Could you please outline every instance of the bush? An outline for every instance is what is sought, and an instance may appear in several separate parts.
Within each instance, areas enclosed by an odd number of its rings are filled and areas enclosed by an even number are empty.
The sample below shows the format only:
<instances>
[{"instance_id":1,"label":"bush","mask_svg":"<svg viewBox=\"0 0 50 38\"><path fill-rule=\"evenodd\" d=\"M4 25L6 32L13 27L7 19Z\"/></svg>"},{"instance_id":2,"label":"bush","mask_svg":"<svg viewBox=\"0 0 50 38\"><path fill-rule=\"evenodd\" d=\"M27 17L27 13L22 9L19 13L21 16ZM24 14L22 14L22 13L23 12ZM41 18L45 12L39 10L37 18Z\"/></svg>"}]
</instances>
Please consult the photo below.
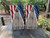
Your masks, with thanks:
<instances>
[{"instance_id":1,"label":"bush","mask_svg":"<svg viewBox=\"0 0 50 38\"><path fill-rule=\"evenodd\" d=\"M50 24L47 20L41 19L39 19L38 23L39 27L47 30L50 30Z\"/></svg>"},{"instance_id":2,"label":"bush","mask_svg":"<svg viewBox=\"0 0 50 38\"><path fill-rule=\"evenodd\" d=\"M49 31L50 31L50 30L49 26L48 28L45 29Z\"/></svg>"}]
</instances>

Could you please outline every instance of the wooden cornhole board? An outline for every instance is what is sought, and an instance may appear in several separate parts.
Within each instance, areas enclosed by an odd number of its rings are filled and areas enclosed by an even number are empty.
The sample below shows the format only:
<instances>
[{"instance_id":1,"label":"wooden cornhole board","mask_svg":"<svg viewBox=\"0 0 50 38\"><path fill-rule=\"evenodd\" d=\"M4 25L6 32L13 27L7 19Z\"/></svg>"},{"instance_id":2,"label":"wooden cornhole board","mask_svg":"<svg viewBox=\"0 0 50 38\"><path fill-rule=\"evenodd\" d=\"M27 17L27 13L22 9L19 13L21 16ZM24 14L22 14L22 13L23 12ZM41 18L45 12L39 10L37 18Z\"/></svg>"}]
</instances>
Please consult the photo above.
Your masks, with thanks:
<instances>
[{"instance_id":1,"label":"wooden cornhole board","mask_svg":"<svg viewBox=\"0 0 50 38\"><path fill-rule=\"evenodd\" d=\"M22 18L19 12L15 12L15 16L12 23L13 30L22 29L37 29L37 21L36 17L35 12L31 12L28 19L27 20L26 24L23 23Z\"/></svg>"},{"instance_id":2,"label":"wooden cornhole board","mask_svg":"<svg viewBox=\"0 0 50 38\"><path fill-rule=\"evenodd\" d=\"M22 22L22 18L20 14L18 13L20 12L16 12L15 15L14 19L12 23L13 30L20 29L24 29L24 23Z\"/></svg>"},{"instance_id":3,"label":"wooden cornhole board","mask_svg":"<svg viewBox=\"0 0 50 38\"><path fill-rule=\"evenodd\" d=\"M37 21L36 17L35 12L31 12L28 19L27 20L26 25L26 29L37 29Z\"/></svg>"}]
</instances>

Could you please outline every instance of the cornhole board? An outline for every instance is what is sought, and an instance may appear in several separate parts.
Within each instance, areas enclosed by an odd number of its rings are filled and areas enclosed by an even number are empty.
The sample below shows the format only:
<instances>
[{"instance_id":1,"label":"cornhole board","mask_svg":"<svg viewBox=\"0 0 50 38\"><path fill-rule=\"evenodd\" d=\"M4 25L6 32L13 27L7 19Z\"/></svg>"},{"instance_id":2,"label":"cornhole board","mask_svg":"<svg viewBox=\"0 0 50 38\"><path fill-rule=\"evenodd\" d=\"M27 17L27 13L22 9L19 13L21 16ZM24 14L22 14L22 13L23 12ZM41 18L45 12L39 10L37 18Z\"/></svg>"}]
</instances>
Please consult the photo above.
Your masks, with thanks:
<instances>
[{"instance_id":1,"label":"cornhole board","mask_svg":"<svg viewBox=\"0 0 50 38\"><path fill-rule=\"evenodd\" d=\"M15 15L13 20L12 25L13 30L22 29L37 29L37 21L35 12L30 12L29 17L28 19L27 17L27 21L26 24L23 23L22 18L20 14L20 12L15 12Z\"/></svg>"},{"instance_id":2,"label":"cornhole board","mask_svg":"<svg viewBox=\"0 0 50 38\"><path fill-rule=\"evenodd\" d=\"M37 20L35 12L30 12L29 19L28 17L25 27L26 25L26 29L37 29Z\"/></svg>"},{"instance_id":3,"label":"cornhole board","mask_svg":"<svg viewBox=\"0 0 50 38\"><path fill-rule=\"evenodd\" d=\"M24 29L24 24L22 20L22 18L19 12L16 12L15 15L14 19L12 23L12 26L13 30L22 29Z\"/></svg>"},{"instance_id":4,"label":"cornhole board","mask_svg":"<svg viewBox=\"0 0 50 38\"><path fill-rule=\"evenodd\" d=\"M12 23L12 28L13 30L16 30L16 29L24 29L24 24L23 24L22 18L20 14L20 12L17 12L15 11L16 10L16 6L15 5L9 5L10 6L11 22ZM15 7L14 6L15 6ZM15 10L14 9L15 9Z\"/></svg>"}]
</instances>

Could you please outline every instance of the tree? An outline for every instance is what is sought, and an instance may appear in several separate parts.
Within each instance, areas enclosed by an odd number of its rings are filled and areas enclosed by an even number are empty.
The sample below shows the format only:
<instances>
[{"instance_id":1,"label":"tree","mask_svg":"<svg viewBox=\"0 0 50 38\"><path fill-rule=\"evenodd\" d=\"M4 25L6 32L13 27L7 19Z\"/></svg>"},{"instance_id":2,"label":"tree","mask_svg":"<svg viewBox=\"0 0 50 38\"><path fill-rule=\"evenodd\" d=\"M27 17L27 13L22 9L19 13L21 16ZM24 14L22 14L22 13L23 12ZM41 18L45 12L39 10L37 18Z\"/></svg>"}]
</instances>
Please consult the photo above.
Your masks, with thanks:
<instances>
[{"instance_id":1,"label":"tree","mask_svg":"<svg viewBox=\"0 0 50 38\"><path fill-rule=\"evenodd\" d=\"M10 13L9 9L10 11L10 9L8 5L7 5L3 2L0 3L2 4L6 14L8 10L8 13Z\"/></svg>"},{"instance_id":2,"label":"tree","mask_svg":"<svg viewBox=\"0 0 50 38\"><path fill-rule=\"evenodd\" d=\"M6 1L7 0L0 0L8 6L12 4L11 3Z\"/></svg>"},{"instance_id":3,"label":"tree","mask_svg":"<svg viewBox=\"0 0 50 38\"><path fill-rule=\"evenodd\" d=\"M48 2L46 12L46 17L50 17L50 13L48 13L50 10L50 0L48 0Z\"/></svg>"}]
</instances>

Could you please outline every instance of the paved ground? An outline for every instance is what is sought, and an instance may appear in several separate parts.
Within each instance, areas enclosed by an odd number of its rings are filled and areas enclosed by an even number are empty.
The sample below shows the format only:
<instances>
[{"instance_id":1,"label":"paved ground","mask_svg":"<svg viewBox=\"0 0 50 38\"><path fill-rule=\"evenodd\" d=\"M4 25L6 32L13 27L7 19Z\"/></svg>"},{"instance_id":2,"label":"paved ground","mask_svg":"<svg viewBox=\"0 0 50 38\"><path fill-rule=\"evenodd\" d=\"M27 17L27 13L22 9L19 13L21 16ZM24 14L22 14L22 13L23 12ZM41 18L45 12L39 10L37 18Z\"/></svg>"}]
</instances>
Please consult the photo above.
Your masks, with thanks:
<instances>
[{"instance_id":1,"label":"paved ground","mask_svg":"<svg viewBox=\"0 0 50 38\"><path fill-rule=\"evenodd\" d=\"M0 31L0 38L50 38L48 34L47 35L47 31L43 30L44 29L39 28L36 30L18 30L14 31L13 32L11 23L7 23L7 25L3 26L1 26Z\"/></svg>"},{"instance_id":2,"label":"paved ground","mask_svg":"<svg viewBox=\"0 0 50 38\"><path fill-rule=\"evenodd\" d=\"M12 31L11 26L5 25L6 26L1 26L0 31L0 38L12 38Z\"/></svg>"},{"instance_id":3,"label":"paved ground","mask_svg":"<svg viewBox=\"0 0 50 38\"><path fill-rule=\"evenodd\" d=\"M39 28L36 30L19 30L13 31L12 26L10 22L11 21L5 21L7 22L5 26L0 25L0 38L50 38L50 33L47 31L40 28Z\"/></svg>"}]
</instances>

